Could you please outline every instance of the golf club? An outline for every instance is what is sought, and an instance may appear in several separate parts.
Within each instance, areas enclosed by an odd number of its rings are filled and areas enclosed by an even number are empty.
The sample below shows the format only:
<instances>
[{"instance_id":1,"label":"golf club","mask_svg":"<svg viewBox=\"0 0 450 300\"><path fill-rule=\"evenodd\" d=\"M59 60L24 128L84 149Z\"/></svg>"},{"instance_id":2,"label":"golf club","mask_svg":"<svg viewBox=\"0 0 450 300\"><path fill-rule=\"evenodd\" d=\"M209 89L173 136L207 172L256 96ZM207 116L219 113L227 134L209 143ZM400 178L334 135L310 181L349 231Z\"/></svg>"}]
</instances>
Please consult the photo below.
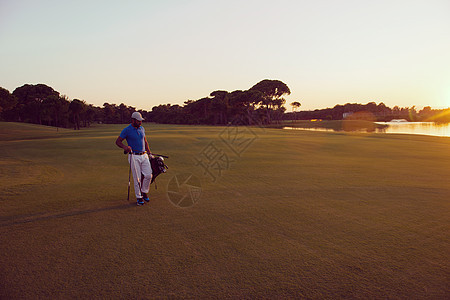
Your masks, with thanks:
<instances>
[{"instance_id":1,"label":"golf club","mask_svg":"<svg viewBox=\"0 0 450 300\"><path fill-rule=\"evenodd\" d=\"M159 154L149 153L150 155L163 157L164 158L169 158L169 156ZM126 150L125 152L124 150L124 154L127 154ZM132 153L131 151L130 153Z\"/></svg>"},{"instance_id":2,"label":"golf club","mask_svg":"<svg viewBox=\"0 0 450 300\"><path fill-rule=\"evenodd\" d=\"M127 200L129 203L130 190L131 174L131 162L130 160L129 172L129 176L128 187L128 191Z\"/></svg>"},{"instance_id":3,"label":"golf club","mask_svg":"<svg viewBox=\"0 0 450 300\"><path fill-rule=\"evenodd\" d=\"M159 154L149 153L152 154L150 155L157 156L165 158L169 158L169 156Z\"/></svg>"},{"instance_id":4,"label":"golf club","mask_svg":"<svg viewBox=\"0 0 450 300\"><path fill-rule=\"evenodd\" d=\"M133 152L126 153L128 152L124 151L124 154L130 154L130 158L129 165L130 163L129 172L128 190L128 192L127 201L129 202L130 189L131 181L131 165L133 162L133 166L135 174L137 174L137 170L135 165L133 156ZM141 191L141 181L139 177L137 176L136 175L136 179L138 183L139 189Z\"/></svg>"}]
</instances>

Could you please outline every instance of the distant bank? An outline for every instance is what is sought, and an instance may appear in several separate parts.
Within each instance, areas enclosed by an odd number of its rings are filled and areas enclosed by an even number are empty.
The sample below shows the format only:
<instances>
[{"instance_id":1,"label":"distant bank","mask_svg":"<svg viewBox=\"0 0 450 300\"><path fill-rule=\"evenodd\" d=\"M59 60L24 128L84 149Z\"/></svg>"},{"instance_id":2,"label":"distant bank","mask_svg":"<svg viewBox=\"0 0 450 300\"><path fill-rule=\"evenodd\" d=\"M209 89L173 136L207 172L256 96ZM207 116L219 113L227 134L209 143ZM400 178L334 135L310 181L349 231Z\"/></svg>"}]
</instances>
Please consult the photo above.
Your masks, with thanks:
<instances>
[{"instance_id":1,"label":"distant bank","mask_svg":"<svg viewBox=\"0 0 450 300\"><path fill-rule=\"evenodd\" d=\"M414 134L446 137L450 137L450 123L420 122L400 122L396 121L386 122L366 122L344 121L319 121L315 122L307 121L301 121L290 124L288 123L284 123L283 129L297 130L323 131L346 132L367 132L393 134Z\"/></svg>"}]
</instances>

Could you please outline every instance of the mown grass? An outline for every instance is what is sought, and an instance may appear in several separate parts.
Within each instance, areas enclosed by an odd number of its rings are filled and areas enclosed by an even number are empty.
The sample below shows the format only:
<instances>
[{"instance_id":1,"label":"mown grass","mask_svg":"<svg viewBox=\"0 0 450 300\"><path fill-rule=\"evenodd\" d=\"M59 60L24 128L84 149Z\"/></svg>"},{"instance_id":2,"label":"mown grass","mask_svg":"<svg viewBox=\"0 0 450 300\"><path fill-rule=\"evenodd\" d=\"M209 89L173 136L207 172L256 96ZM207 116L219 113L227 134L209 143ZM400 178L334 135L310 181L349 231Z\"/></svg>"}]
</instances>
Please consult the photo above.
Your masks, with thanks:
<instances>
[{"instance_id":1,"label":"mown grass","mask_svg":"<svg viewBox=\"0 0 450 300\"><path fill-rule=\"evenodd\" d=\"M0 298L198 298L279 297L300 298L448 298L450 294L448 282L450 257L449 252L450 142L448 138L400 135L354 134L296 131L253 128L253 141L240 157L229 150L221 139L226 128L202 126L193 127L145 124L152 152L169 155L169 172L158 177L158 189L151 188L151 204L139 208L126 202L128 171L127 159L113 143L124 125L101 125L79 131L58 131L42 126L0 122L0 133L2 145L0 183ZM167 185L172 176L190 172L202 180L202 196L193 207L181 209L171 204L167 197ZM233 163L212 181L194 161L211 142Z\"/></svg>"}]
</instances>

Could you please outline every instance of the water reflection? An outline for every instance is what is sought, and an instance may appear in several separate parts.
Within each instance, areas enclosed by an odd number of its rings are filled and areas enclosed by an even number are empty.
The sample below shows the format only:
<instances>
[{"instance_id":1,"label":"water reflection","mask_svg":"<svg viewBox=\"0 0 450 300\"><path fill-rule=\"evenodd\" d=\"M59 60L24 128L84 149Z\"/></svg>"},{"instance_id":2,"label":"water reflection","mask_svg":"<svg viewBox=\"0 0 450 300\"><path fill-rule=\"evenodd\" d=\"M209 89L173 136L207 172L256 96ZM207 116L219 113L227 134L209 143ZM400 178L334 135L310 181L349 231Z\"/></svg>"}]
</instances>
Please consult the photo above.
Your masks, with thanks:
<instances>
[{"instance_id":1,"label":"water reflection","mask_svg":"<svg viewBox=\"0 0 450 300\"><path fill-rule=\"evenodd\" d=\"M385 125L383 128L362 128L358 130L353 129L349 130L344 127L343 129L323 128L316 127L314 128L285 127L282 129L301 130L315 131L328 132L341 132L345 131L362 132L370 132L392 134L392 133L401 134L414 134L436 136L450 137L450 123L441 124L432 122L376 122L376 124Z\"/></svg>"},{"instance_id":2,"label":"water reflection","mask_svg":"<svg viewBox=\"0 0 450 300\"><path fill-rule=\"evenodd\" d=\"M412 134L416 134L437 136L441 136L450 137L450 123L443 124L431 122L377 122L377 124L388 125L384 130L385 133L393 133Z\"/></svg>"}]
</instances>

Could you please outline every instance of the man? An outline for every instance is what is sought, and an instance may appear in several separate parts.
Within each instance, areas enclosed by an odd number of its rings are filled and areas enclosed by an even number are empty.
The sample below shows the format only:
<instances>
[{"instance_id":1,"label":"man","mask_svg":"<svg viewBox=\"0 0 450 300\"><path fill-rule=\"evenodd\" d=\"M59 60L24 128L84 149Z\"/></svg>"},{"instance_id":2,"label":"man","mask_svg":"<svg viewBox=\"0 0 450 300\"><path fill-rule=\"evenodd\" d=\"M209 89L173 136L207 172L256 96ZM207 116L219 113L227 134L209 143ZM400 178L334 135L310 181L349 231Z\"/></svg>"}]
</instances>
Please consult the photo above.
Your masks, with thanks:
<instances>
[{"instance_id":1,"label":"man","mask_svg":"<svg viewBox=\"0 0 450 300\"><path fill-rule=\"evenodd\" d=\"M149 161L149 157L151 154L147 140L145 136L145 129L141 126L143 120L142 115L138 112L134 112L131 117L131 124L123 129L116 141L116 145L124 150L128 154L128 158L133 175L135 193L137 200L137 205L142 205L146 202L149 202L149 198L147 194L149 191L152 174L152 169ZM126 139L128 145L124 145L122 141Z\"/></svg>"}]
</instances>

